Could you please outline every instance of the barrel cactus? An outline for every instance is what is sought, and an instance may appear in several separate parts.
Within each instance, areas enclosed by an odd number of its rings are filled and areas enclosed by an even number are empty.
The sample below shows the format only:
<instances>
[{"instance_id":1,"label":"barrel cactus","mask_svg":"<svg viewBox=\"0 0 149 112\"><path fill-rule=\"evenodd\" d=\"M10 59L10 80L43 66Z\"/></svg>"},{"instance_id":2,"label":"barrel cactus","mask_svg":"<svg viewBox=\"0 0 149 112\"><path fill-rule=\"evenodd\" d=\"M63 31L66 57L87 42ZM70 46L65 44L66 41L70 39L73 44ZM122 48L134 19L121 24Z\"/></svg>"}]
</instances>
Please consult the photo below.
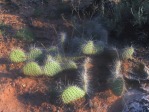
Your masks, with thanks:
<instances>
[{"instance_id":1,"label":"barrel cactus","mask_svg":"<svg viewBox=\"0 0 149 112\"><path fill-rule=\"evenodd\" d=\"M22 62L26 60L26 56L25 52L21 49L16 48L18 49L13 49L10 53L9 57L11 62L13 62L17 63Z\"/></svg>"},{"instance_id":2,"label":"barrel cactus","mask_svg":"<svg viewBox=\"0 0 149 112\"><path fill-rule=\"evenodd\" d=\"M26 75L33 76L37 76L42 74L42 70L40 66L39 67L38 63L34 62L28 62L23 68L23 73Z\"/></svg>"},{"instance_id":3,"label":"barrel cactus","mask_svg":"<svg viewBox=\"0 0 149 112\"><path fill-rule=\"evenodd\" d=\"M68 88L63 91L61 97L64 104L67 104L72 103L84 97L85 96L85 92L80 88L76 86L69 86Z\"/></svg>"},{"instance_id":4,"label":"barrel cactus","mask_svg":"<svg viewBox=\"0 0 149 112\"><path fill-rule=\"evenodd\" d=\"M123 93L125 89L125 86L124 79L120 77L116 78L115 78L112 83L111 85L111 89L114 95L119 96L121 96Z\"/></svg>"},{"instance_id":5,"label":"barrel cactus","mask_svg":"<svg viewBox=\"0 0 149 112\"><path fill-rule=\"evenodd\" d=\"M93 55L98 54L104 51L102 50L104 49L103 45L99 44L95 44L94 41L88 41L87 43L83 45L81 51L82 49L83 54L89 55Z\"/></svg>"},{"instance_id":6,"label":"barrel cactus","mask_svg":"<svg viewBox=\"0 0 149 112\"><path fill-rule=\"evenodd\" d=\"M38 48L31 48L28 54L28 58L29 60L33 60L40 59L42 56L42 50Z\"/></svg>"},{"instance_id":7,"label":"barrel cactus","mask_svg":"<svg viewBox=\"0 0 149 112\"><path fill-rule=\"evenodd\" d=\"M44 74L48 76L54 76L63 70L62 69L62 68L59 62L57 61L52 60L48 62L46 62L46 64L44 66Z\"/></svg>"},{"instance_id":8,"label":"barrel cactus","mask_svg":"<svg viewBox=\"0 0 149 112\"><path fill-rule=\"evenodd\" d=\"M122 58L125 59L132 59L133 57L134 52L134 48L131 46L132 47L128 47L123 50L122 54Z\"/></svg>"}]
</instances>

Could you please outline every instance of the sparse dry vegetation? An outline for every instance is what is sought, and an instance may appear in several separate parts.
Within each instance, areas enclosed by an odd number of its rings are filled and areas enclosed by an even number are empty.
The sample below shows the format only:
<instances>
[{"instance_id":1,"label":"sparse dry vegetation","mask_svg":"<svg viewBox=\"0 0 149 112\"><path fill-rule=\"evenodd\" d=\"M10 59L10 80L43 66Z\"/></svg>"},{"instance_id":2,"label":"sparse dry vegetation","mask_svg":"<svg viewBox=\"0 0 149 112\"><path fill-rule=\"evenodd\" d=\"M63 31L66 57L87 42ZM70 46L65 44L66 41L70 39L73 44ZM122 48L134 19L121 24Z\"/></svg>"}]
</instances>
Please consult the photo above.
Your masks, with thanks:
<instances>
[{"instance_id":1,"label":"sparse dry vegetation","mask_svg":"<svg viewBox=\"0 0 149 112\"><path fill-rule=\"evenodd\" d=\"M149 59L148 57L149 51L148 47L149 39L149 0L1 0L0 3L0 89L0 111L5 112L77 112L149 112Z\"/></svg>"}]
</instances>

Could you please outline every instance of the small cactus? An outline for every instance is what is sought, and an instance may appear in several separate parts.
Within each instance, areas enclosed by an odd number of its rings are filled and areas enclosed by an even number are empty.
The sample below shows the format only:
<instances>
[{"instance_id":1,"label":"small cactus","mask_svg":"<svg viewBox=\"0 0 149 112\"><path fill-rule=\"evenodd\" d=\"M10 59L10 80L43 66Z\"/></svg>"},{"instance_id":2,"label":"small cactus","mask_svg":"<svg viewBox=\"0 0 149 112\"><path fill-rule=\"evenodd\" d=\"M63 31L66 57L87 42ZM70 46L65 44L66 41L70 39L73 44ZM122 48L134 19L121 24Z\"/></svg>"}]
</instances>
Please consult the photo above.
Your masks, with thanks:
<instances>
[{"instance_id":1,"label":"small cactus","mask_svg":"<svg viewBox=\"0 0 149 112\"><path fill-rule=\"evenodd\" d=\"M82 50L83 54L89 55L93 55L101 53L103 50L103 46L99 44L94 44L94 42L92 41L88 41L87 43L82 46Z\"/></svg>"},{"instance_id":2,"label":"small cactus","mask_svg":"<svg viewBox=\"0 0 149 112\"><path fill-rule=\"evenodd\" d=\"M123 93L125 88L125 84L123 78L119 77L115 79L114 79L111 85L111 89L114 95L119 96L121 96Z\"/></svg>"},{"instance_id":3,"label":"small cactus","mask_svg":"<svg viewBox=\"0 0 149 112\"><path fill-rule=\"evenodd\" d=\"M128 47L124 49L122 53L122 58L125 59L132 59L133 57L134 52L134 48L132 47Z\"/></svg>"},{"instance_id":4,"label":"small cactus","mask_svg":"<svg viewBox=\"0 0 149 112\"><path fill-rule=\"evenodd\" d=\"M31 48L29 53L28 54L28 58L29 60L33 60L40 59L42 56L42 50L38 48Z\"/></svg>"},{"instance_id":5,"label":"small cactus","mask_svg":"<svg viewBox=\"0 0 149 112\"><path fill-rule=\"evenodd\" d=\"M69 86L68 88L64 90L61 96L63 103L66 104L72 103L84 97L85 96L85 92L83 90L76 86Z\"/></svg>"},{"instance_id":6,"label":"small cactus","mask_svg":"<svg viewBox=\"0 0 149 112\"><path fill-rule=\"evenodd\" d=\"M26 60L26 56L23 50L19 49L13 49L10 53L9 57L11 61L12 62L13 62L17 63L22 62Z\"/></svg>"},{"instance_id":7,"label":"small cactus","mask_svg":"<svg viewBox=\"0 0 149 112\"><path fill-rule=\"evenodd\" d=\"M25 75L36 76L41 75L42 74L42 70L39 65L35 62L30 62L26 64L23 68L23 72Z\"/></svg>"},{"instance_id":8,"label":"small cactus","mask_svg":"<svg viewBox=\"0 0 149 112\"><path fill-rule=\"evenodd\" d=\"M64 63L63 68L63 70L76 69L78 68L76 63L73 61L66 61L68 62Z\"/></svg>"},{"instance_id":9,"label":"small cactus","mask_svg":"<svg viewBox=\"0 0 149 112\"><path fill-rule=\"evenodd\" d=\"M53 76L57 74L62 71L62 69L60 63L56 61L51 60L50 62L46 62L45 66L44 67L44 74L48 76Z\"/></svg>"}]
</instances>

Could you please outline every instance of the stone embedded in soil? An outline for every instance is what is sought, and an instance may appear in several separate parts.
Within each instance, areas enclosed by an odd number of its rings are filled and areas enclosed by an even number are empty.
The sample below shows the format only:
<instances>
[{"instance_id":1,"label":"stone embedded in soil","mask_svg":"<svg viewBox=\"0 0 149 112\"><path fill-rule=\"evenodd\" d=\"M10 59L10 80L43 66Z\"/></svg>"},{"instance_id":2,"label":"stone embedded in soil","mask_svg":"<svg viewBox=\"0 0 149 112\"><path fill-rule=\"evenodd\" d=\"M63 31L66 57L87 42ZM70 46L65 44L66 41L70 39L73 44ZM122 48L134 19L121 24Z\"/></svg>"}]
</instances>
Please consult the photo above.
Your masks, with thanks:
<instances>
[{"instance_id":1,"label":"stone embedded in soil","mask_svg":"<svg viewBox=\"0 0 149 112\"><path fill-rule=\"evenodd\" d=\"M136 90L129 90L124 96L124 108L122 112L149 112L149 95L140 91Z\"/></svg>"}]
</instances>

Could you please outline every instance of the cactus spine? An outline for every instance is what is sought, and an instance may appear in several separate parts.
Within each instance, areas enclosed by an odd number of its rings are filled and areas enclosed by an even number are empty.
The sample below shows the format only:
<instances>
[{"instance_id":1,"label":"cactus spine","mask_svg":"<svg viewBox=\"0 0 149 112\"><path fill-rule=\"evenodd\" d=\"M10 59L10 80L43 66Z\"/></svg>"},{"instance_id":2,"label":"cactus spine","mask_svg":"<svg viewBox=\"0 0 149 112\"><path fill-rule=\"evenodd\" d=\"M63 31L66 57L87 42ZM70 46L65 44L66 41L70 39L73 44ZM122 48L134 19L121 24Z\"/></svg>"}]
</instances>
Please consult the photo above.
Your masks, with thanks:
<instances>
[{"instance_id":1,"label":"cactus spine","mask_svg":"<svg viewBox=\"0 0 149 112\"><path fill-rule=\"evenodd\" d=\"M87 57L84 62L83 67L83 71L81 75L81 79L83 84L83 90L86 91L84 92L88 94L89 92L89 77L87 64L91 61L89 57Z\"/></svg>"}]
</instances>

